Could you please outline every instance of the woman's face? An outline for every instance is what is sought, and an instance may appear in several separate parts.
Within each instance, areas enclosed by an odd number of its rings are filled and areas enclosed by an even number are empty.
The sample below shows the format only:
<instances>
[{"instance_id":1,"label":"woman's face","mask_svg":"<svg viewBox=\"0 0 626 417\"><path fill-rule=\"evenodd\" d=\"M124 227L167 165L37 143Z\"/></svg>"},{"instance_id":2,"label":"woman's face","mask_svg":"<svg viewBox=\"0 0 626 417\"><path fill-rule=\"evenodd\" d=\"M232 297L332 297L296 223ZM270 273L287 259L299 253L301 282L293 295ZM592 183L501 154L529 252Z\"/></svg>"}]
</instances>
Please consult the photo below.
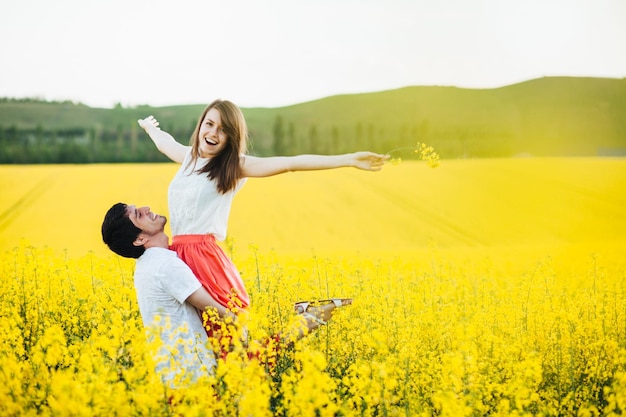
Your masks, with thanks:
<instances>
[{"instance_id":1,"label":"woman's face","mask_svg":"<svg viewBox=\"0 0 626 417\"><path fill-rule=\"evenodd\" d=\"M211 108L207 113L200 127L198 138L199 142L198 148L200 157L205 158L210 158L220 153L226 145L228 138L222 126L220 112L215 108Z\"/></svg>"}]
</instances>

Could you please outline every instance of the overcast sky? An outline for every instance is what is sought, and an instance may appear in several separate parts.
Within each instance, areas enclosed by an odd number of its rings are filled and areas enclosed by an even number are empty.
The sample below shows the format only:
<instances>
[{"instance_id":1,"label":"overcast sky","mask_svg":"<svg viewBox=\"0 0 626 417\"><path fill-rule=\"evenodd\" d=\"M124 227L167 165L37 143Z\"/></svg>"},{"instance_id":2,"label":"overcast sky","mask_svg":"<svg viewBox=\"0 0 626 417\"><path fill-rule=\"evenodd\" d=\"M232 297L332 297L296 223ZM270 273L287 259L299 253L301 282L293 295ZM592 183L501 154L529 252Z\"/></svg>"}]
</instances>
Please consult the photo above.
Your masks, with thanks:
<instances>
[{"instance_id":1,"label":"overcast sky","mask_svg":"<svg viewBox=\"0 0 626 417\"><path fill-rule=\"evenodd\" d=\"M46 99L79 101L94 107L110 107L119 102L126 106L138 105L205 104L216 98L229 99L243 107L271 107L288 105L336 94L377 91L412 85L441 85L474 88L493 88L543 76L563 75L626 78L626 0L257 0L166 0L0 0L0 97L37 97Z\"/></svg>"}]
</instances>

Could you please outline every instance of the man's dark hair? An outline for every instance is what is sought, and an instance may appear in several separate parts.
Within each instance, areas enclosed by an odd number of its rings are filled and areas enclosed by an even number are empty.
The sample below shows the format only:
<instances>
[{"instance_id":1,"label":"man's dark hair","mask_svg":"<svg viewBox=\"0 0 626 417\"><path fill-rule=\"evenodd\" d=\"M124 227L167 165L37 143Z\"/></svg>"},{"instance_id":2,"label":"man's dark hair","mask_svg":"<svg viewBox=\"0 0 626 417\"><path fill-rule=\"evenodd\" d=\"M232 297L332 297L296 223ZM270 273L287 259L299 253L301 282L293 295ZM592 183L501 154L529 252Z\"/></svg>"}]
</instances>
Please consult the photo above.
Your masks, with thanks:
<instances>
[{"instance_id":1,"label":"man's dark hair","mask_svg":"<svg viewBox=\"0 0 626 417\"><path fill-rule=\"evenodd\" d=\"M127 205L123 203L115 203L107 212L101 227L103 241L112 251L121 256L129 258L137 258L143 254L146 249L142 246L135 246L133 243L142 231L132 223L128 216L126 211Z\"/></svg>"}]
</instances>

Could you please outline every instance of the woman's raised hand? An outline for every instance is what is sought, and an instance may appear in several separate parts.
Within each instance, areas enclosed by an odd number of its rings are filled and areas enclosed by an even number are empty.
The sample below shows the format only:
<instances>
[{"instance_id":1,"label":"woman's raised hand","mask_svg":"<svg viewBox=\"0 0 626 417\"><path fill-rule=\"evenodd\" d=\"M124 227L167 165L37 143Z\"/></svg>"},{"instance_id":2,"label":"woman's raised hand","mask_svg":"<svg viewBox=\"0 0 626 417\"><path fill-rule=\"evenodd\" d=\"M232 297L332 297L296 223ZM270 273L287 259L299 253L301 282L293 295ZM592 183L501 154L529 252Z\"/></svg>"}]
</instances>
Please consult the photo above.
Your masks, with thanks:
<instances>
[{"instance_id":1,"label":"woman's raised hand","mask_svg":"<svg viewBox=\"0 0 626 417\"><path fill-rule=\"evenodd\" d=\"M151 128L159 128L159 122L151 115L143 119L138 119L138 124L146 131L147 131Z\"/></svg>"}]
</instances>

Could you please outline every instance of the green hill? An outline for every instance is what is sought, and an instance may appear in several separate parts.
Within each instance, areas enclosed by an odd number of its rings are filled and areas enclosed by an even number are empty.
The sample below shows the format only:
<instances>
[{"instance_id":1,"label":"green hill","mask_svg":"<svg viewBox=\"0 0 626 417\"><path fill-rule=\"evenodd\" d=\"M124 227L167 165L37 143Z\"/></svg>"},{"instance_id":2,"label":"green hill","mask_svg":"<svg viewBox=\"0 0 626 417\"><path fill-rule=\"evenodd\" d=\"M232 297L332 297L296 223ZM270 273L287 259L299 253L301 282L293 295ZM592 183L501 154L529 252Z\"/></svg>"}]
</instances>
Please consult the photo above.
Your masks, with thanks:
<instances>
[{"instance_id":1,"label":"green hill","mask_svg":"<svg viewBox=\"0 0 626 417\"><path fill-rule=\"evenodd\" d=\"M626 79L575 77L545 77L495 89L470 89L434 86L417 86L373 93L340 95L279 108L244 108L253 143L253 152L261 155L309 152L330 153L364 149L386 152L392 149L413 146L418 142L430 143L444 158L473 157L505 157L522 155L555 156L626 155ZM27 100L3 100L0 104L0 140L11 143L29 138L30 142L46 143L51 137L81 136L83 143L92 143L102 137L122 148L125 142L144 142L136 126L136 119L154 113L164 129L172 132L179 141L186 143L204 104L153 108L148 106L129 108L100 109L72 103L52 103Z\"/></svg>"}]
</instances>

